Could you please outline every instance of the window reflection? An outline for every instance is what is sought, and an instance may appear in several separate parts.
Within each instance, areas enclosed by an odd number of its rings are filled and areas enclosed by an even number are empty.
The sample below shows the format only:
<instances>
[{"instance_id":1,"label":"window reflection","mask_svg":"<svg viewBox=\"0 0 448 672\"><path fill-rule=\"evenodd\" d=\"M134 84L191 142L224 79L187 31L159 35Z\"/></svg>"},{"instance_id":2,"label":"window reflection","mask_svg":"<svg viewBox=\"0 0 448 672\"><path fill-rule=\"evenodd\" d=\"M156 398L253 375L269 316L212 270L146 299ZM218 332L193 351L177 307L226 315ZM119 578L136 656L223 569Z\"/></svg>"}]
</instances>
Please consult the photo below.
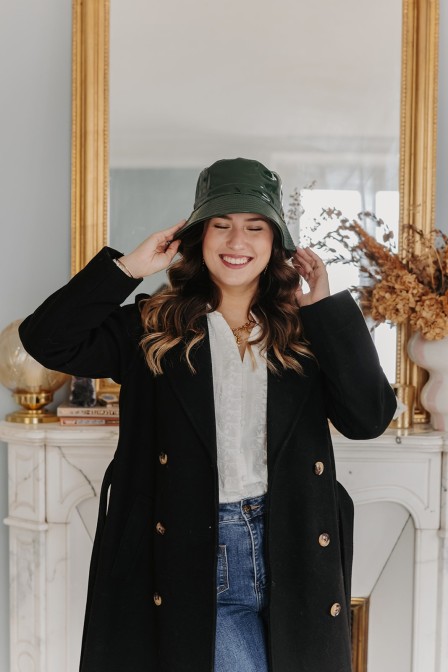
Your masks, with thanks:
<instances>
[{"instance_id":1,"label":"window reflection","mask_svg":"<svg viewBox=\"0 0 448 672\"><path fill-rule=\"evenodd\" d=\"M322 221L321 214L323 209L332 208L339 209L347 219L357 219L357 215L363 208L363 202L361 193L355 190L329 189L302 189L300 193L303 213L296 225L296 229L293 233L294 239L302 245L314 244L325 236L334 226L334 221ZM396 327L384 323L375 328L373 335L382 366L390 382L395 382L396 343L397 333ZM385 221L393 232L397 244L398 242L399 202L399 192L394 190L375 192L373 200L374 211L377 216ZM352 264L328 264L328 269L331 291L334 293L359 284L360 278L358 269ZM325 261L333 255L320 251ZM379 230L374 226L370 233L378 236ZM316 228L316 221L320 223Z\"/></svg>"}]
</instances>

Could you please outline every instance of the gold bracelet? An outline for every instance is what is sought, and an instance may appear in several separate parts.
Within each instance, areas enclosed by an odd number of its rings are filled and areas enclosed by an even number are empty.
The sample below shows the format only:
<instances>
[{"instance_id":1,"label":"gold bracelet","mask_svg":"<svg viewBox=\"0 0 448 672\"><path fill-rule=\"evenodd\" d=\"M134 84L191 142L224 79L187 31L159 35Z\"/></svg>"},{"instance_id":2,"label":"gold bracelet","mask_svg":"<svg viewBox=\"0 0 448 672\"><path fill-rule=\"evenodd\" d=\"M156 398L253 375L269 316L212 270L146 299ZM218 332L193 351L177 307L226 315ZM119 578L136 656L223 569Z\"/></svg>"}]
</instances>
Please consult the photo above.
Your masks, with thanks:
<instances>
[{"instance_id":1,"label":"gold bracelet","mask_svg":"<svg viewBox=\"0 0 448 672\"><path fill-rule=\"evenodd\" d=\"M117 266L119 266L130 278L135 279L134 277L124 263L118 258L114 258L114 260L113 260Z\"/></svg>"}]
</instances>

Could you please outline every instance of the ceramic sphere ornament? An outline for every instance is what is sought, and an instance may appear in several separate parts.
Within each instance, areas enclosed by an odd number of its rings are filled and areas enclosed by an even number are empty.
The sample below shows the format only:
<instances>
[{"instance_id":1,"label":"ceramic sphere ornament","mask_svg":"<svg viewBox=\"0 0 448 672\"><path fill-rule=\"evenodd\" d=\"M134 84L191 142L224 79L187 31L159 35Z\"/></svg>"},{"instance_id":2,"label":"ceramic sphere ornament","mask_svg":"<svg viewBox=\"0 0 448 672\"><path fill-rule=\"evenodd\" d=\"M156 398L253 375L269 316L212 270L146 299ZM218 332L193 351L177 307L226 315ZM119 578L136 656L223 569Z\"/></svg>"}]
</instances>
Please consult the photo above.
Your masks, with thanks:
<instances>
[{"instance_id":1,"label":"ceramic sphere ornament","mask_svg":"<svg viewBox=\"0 0 448 672\"><path fill-rule=\"evenodd\" d=\"M68 380L69 376L65 374L47 369L40 364L26 352L19 337L18 328L22 320L16 320L7 326L0 334L0 383L10 390L16 402L21 405L23 409L7 415L6 421L30 424L53 422L58 420L56 415L43 408L52 401L54 392L58 389Z\"/></svg>"}]
</instances>

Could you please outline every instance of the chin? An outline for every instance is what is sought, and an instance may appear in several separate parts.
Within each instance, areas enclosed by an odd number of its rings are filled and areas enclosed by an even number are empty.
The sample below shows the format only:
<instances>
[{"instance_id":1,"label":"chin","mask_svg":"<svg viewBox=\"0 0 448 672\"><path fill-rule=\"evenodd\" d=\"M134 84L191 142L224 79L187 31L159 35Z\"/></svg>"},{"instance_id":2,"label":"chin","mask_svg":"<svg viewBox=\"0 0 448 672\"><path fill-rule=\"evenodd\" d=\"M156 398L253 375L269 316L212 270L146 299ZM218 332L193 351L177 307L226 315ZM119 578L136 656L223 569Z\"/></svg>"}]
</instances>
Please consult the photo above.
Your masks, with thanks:
<instances>
[{"instance_id":1,"label":"chin","mask_svg":"<svg viewBox=\"0 0 448 672\"><path fill-rule=\"evenodd\" d=\"M232 288L236 288L241 287L241 289L246 289L252 287L256 290L258 286L259 282L260 274L253 276L244 278L232 277L222 277L215 275L211 273L210 276L213 281L218 287L223 288L227 287Z\"/></svg>"}]
</instances>

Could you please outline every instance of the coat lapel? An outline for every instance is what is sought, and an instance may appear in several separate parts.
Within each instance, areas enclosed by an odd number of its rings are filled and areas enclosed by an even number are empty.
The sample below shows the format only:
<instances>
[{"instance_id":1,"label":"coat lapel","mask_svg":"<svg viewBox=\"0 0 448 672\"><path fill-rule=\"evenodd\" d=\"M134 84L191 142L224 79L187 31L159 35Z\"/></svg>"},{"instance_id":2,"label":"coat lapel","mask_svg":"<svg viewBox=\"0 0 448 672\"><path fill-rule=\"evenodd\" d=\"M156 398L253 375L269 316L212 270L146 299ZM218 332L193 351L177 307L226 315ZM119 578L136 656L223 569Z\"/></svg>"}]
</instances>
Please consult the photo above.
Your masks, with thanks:
<instances>
[{"instance_id":1,"label":"coat lapel","mask_svg":"<svg viewBox=\"0 0 448 672\"><path fill-rule=\"evenodd\" d=\"M210 346L206 321L205 320L206 335L191 357L196 371L195 375L191 372L183 356L183 343L172 349L166 356L164 371L174 391L211 459L215 464L217 455L213 382ZM279 376L268 371L267 420L268 470L272 471L278 455L294 428L309 390L310 382L306 375L300 375L291 370L283 371Z\"/></svg>"},{"instance_id":2,"label":"coat lapel","mask_svg":"<svg viewBox=\"0 0 448 672\"><path fill-rule=\"evenodd\" d=\"M268 370L267 428L267 452L268 470L271 474L277 458L282 448L289 438L299 417L310 388L310 380L306 375L300 375L289 369L277 375L272 373Z\"/></svg>"},{"instance_id":3,"label":"coat lapel","mask_svg":"<svg viewBox=\"0 0 448 672\"><path fill-rule=\"evenodd\" d=\"M204 339L195 350L191 357L196 373L191 372L183 355L184 343L179 344L166 355L166 364L164 368L164 373L167 377L174 391L213 462L216 463L216 437L214 399L211 355L208 334L207 330Z\"/></svg>"}]
</instances>

